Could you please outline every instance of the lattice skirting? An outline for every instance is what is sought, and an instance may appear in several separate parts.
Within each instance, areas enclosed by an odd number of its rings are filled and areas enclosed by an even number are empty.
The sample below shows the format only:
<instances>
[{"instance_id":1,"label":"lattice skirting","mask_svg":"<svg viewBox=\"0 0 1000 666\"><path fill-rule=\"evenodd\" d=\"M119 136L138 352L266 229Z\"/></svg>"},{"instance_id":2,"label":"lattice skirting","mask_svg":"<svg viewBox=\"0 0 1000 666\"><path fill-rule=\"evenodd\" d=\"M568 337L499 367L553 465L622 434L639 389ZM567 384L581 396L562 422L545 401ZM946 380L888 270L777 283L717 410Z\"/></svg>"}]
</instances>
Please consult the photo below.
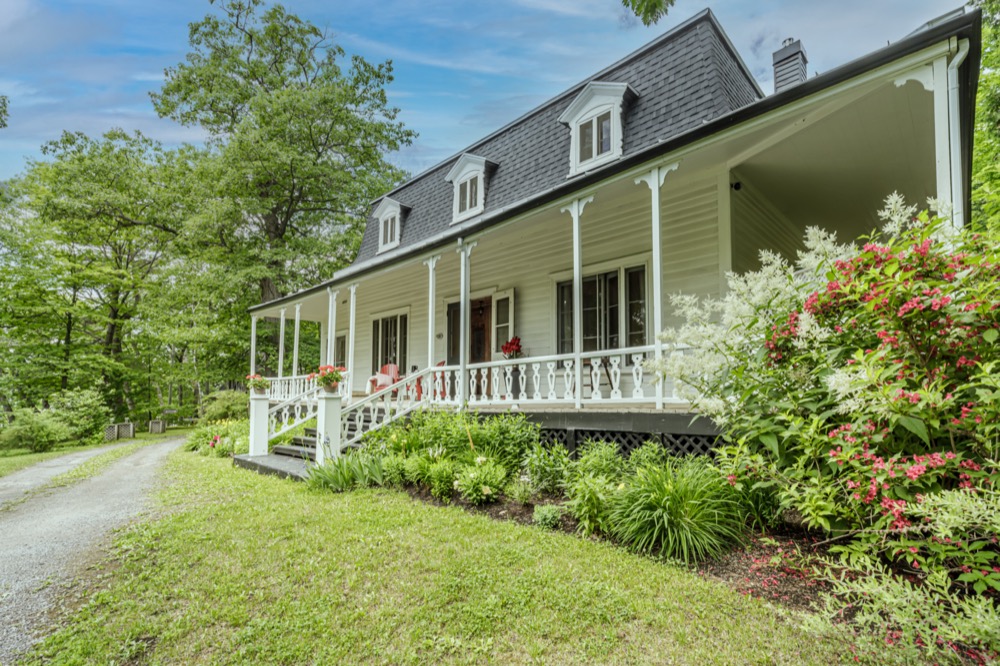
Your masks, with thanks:
<instances>
[{"instance_id":1,"label":"lattice skirting","mask_svg":"<svg viewBox=\"0 0 1000 666\"><path fill-rule=\"evenodd\" d=\"M649 441L656 441L676 455L709 455L718 438L714 435L705 435L658 433L645 433L621 431L570 429L543 429L540 434L544 443L551 444L559 444L565 446L572 453L587 440L611 441L617 444L621 455L628 456L634 450Z\"/></svg>"}]
</instances>

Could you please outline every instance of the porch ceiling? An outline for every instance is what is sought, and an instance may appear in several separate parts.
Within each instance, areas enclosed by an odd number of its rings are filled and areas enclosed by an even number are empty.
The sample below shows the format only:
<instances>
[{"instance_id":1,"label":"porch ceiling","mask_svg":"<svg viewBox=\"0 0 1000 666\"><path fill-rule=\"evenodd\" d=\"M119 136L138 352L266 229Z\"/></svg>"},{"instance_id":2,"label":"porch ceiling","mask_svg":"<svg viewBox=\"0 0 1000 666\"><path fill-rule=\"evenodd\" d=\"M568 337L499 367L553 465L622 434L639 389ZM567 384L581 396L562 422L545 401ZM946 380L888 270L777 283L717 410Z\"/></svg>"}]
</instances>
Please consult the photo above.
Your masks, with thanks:
<instances>
[{"instance_id":1,"label":"porch ceiling","mask_svg":"<svg viewBox=\"0 0 1000 666\"><path fill-rule=\"evenodd\" d=\"M895 191L905 196L908 202L924 206L928 197L936 196L933 96L918 83L910 82L901 87L887 83L733 168L735 177L748 180L758 189L797 227L817 226L839 232L840 239L856 238L872 231L878 224L877 214L888 195Z\"/></svg>"}]
</instances>

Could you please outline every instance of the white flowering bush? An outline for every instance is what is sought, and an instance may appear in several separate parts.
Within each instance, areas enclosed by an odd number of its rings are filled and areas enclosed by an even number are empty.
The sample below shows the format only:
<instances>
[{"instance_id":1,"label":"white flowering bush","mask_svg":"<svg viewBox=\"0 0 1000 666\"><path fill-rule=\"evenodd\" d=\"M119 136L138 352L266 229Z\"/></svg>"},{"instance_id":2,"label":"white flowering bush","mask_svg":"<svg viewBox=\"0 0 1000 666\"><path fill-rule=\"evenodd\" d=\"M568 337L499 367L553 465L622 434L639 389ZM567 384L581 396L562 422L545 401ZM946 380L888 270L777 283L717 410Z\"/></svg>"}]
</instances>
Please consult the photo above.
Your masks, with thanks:
<instances>
[{"instance_id":1,"label":"white flowering bush","mask_svg":"<svg viewBox=\"0 0 1000 666\"><path fill-rule=\"evenodd\" d=\"M1000 557L995 530L980 524L957 525L955 537L940 537L938 523L924 508L945 497L975 496L1000 513L995 490L1000 474L996 461L1000 454L1000 235L954 231L946 220L908 206L895 194L881 213L883 228L860 246L839 243L833 235L811 228L794 265L765 252L760 271L730 276L728 293L721 299L674 298L685 324L663 334L669 350L653 369L678 381L681 393L722 428L726 441L717 456L732 485L774 489L784 508L796 510L808 526L835 534L847 565L912 577L921 594L930 594L930 576L945 592L935 616L970 617L972 599L984 597L994 603L1000 590ZM838 592L864 607L855 616L888 618L873 592L854 585L866 575L848 576ZM953 654L970 649L986 654L999 646L954 628L942 645ZM939 638L922 625L906 638L933 651ZM899 594L898 580L875 585L873 589Z\"/></svg>"}]
</instances>

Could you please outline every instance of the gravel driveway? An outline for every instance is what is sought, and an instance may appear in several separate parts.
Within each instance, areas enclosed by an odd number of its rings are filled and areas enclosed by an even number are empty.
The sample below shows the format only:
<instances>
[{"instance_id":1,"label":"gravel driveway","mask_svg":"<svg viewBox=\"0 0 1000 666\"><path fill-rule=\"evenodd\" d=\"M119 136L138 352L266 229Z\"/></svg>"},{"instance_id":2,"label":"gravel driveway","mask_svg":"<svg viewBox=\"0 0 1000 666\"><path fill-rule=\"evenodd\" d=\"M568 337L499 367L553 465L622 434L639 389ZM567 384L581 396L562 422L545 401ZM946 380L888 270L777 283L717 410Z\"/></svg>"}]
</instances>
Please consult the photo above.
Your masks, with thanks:
<instances>
[{"instance_id":1,"label":"gravel driveway","mask_svg":"<svg viewBox=\"0 0 1000 666\"><path fill-rule=\"evenodd\" d=\"M0 511L0 619L0 664L9 664L37 638L36 632L45 628L46 613L58 604L60 584L71 580L97 548L105 544L112 530L127 523L145 510L156 475L167 454L182 443L184 439L172 439L144 447L111 465L100 474L70 486L38 494L25 502ZM0 479L0 498L4 493L6 479ZM44 477L49 471L36 469L37 478ZM47 478L67 470L62 468Z\"/></svg>"}]
</instances>

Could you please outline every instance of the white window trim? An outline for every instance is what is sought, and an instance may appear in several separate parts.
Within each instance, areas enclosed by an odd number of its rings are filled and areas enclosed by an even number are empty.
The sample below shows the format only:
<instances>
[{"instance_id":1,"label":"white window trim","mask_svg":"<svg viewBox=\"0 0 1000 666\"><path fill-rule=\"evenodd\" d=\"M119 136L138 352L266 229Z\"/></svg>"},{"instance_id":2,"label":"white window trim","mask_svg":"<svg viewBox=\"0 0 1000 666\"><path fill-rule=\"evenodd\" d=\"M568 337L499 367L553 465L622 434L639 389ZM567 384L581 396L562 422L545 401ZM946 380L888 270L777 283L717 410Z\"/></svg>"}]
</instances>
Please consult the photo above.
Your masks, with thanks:
<instances>
[{"instance_id":1,"label":"white window trim","mask_svg":"<svg viewBox=\"0 0 1000 666\"><path fill-rule=\"evenodd\" d=\"M509 339L518 335L515 326L515 289L513 287L500 291L494 292L491 297L491 321L492 333L491 331L492 345L491 356L493 361L504 360L502 352L498 350L499 346L507 342ZM508 324L510 331L508 338L501 341L497 335L497 301L505 298L509 298L509 319Z\"/></svg>"},{"instance_id":2,"label":"white window trim","mask_svg":"<svg viewBox=\"0 0 1000 666\"><path fill-rule=\"evenodd\" d=\"M623 114L625 102L637 96L634 90L626 83L611 83L590 81L559 118L559 122L569 125L571 134L569 178L622 158L623 153L624 138L623 131ZM580 127L609 110L611 111L611 144L608 152L586 160L580 160ZM597 137L595 132L594 141L596 147Z\"/></svg>"},{"instance_id":3,"label":"white window trim","mask_svg":"<svg viewBox=\"0 0 1000 666\"><path fill-rule=\"evenodd\" d=\"M386 318L393 317L407 316L407 328L409 329L412 318L410 314L410 306L378 312L370 314L367 329L367 334L369 338L369 346L370 356L373 357L376 353L376 342L371 336L372 323ZM406 338L406 344L403 350L409 363L410 357L410 336L408 329ZM399 367L400 376L407 374L410 369Z\"/></svg>"},{"instance_id":4,"label":"white window trim","mask_svg":"<svg viewBox=\"0 0 1000 666\"><path fill-rule=\"evenodd\" d=\"M463 153L458 159L455 164L446 176L446 181L454 184L453 208L453 219L452 224L467 220L479 215L484 211L485 203L486 169L487 159L467 153ZM460 192L461 184L473 179L478 179L477 188L477 196L473 206L464 211L459 212Z\"/></svg>"},{"instance_id":5,"label":"white window trim","mask_svg":"<svg viewBox=\"0 0 1000 666\"><path fill-rule=\"evenodd\" d=\"M400 203L387 197L379 203L374 212L374 216L378 219L378 248L377 253L382 253L395 248L399 246L402 228L402 207ZM387 221L395 217L393 241L388 243L383 242L384 234L384 227Z\"/></svg>"}]
</instances>

